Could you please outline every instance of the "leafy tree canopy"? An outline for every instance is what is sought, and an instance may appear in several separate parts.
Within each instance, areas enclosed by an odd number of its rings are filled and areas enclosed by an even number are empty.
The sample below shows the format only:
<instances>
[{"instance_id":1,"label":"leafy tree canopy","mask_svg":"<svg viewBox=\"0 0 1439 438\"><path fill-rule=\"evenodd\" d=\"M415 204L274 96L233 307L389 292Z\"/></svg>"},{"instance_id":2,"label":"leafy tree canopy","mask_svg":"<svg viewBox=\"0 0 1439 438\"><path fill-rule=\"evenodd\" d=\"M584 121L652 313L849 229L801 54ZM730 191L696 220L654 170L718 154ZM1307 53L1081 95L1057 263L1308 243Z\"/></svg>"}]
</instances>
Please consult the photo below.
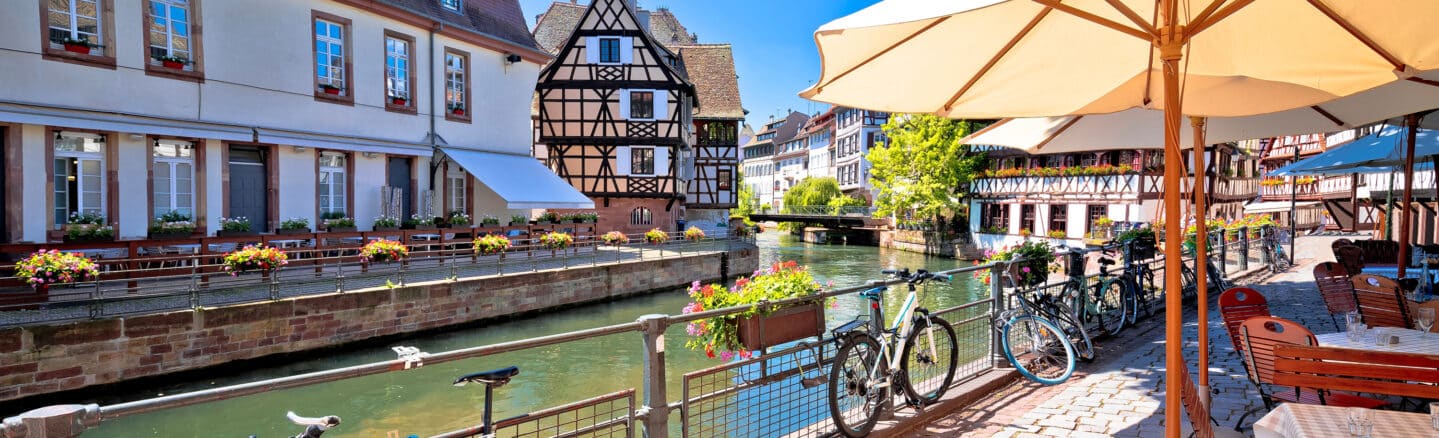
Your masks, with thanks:
<instances>
[{"instance_id":1,"label":"leafy tree canopy","mask_svg":"<svg viewBox=\"0 0 1439 438\"><path fill-rule=\"evenodd\" d=\"M731 215L734 216L742 217L747 225L751 225L754 223L748 218L751 214L758 210L758 197L752 188L745 183L743 172L737 172L736 183L737 190L736 194L737 198L737 207L731 210Z\"/></svg>"},{"instance_id":2,"label":"leafy tree canopy","mask_svg":"<svg viewBox=\"0 0 1439 438\"><path fill-rule=\"evenodd\" d=\"M985 154L958 142L982 123L964 120L955 120L927 114L895 115L882 127L889 140L885 145L877 145L869 151L867 158L871 164L871 181L877 191L875 199L876 216L886 216L911 209L919 217L932 217L941 215L945 212L962 212L969 182L987 165Z\"/></svg>"},{"instance_id":3,"label":"leafy tree canopy","mask_svg":"<svg viewBox=\"0 0 1439 438\"><path fill-rule=\"evenodd\" d=\"M845 196L839 188L837 180L832 177L806 177L792 187L784 194L783 201L786 208L790 206L822 206L829 205L831 199Z\"/></svg>"}]
</instances>

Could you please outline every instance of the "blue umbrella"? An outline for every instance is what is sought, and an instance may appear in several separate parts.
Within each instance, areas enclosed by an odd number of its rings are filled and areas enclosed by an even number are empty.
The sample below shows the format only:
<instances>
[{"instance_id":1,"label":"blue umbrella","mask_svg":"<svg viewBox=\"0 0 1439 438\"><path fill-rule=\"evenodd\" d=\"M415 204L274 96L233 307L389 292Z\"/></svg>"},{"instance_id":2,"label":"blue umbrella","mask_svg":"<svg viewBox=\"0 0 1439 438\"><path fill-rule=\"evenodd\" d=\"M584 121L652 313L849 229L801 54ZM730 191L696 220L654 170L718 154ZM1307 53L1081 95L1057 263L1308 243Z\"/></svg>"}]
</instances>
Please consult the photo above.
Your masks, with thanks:
<instances>
[{"instance_id":1,"label":"blue umbrella","mask_svg":"<svg viewBox=\"0 0 1439 438\"><path fill-rule=\"evenodd\" d=\"M1404 128L1399 126L1387 126L1378 132L1358 138L1353 141L1320 154L1282 167L1269 172L1270 176L1327 175L1355 173L1378 173L1402 170L1404 163L1404 150L1406 135ZM1439 130L1418 129L1415 144L1415 170L1432 169L1432 162L1420 162L1423 158L1439 155Z\"/></svg>"}]
</instances>

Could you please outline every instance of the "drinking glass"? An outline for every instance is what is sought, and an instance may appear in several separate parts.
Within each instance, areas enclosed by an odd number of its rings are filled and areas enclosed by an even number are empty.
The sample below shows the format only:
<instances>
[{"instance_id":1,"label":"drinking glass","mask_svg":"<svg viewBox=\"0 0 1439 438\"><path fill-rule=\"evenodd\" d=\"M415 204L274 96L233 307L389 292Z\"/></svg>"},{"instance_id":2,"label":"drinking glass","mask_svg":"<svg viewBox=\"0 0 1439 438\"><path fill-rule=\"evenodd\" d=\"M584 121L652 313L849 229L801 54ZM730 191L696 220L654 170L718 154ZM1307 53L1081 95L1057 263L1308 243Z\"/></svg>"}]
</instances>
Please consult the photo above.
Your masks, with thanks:
<instances>
[{"instance_id":1,"label":"drinking glass","mask_svg":"<svg viewBox=\"0 0 1439 438\"><path fill-rule=\"evenodd\" d=\"M1435 309L1428 307L1420 307L1417 312L1415 323L1422 332L1421 334L1421 338L1426 338L1435 321Z\"/></svg>"},{"instance_id":2,"label":"drinking glass","mask_svg":"<svg viewBox=\"0 0 1439 438\"><path fill-rule=\"evenodd\" d=\"M1347 422L1350 435L1355 437L1368 438L1371 436L1373 423L1373 414L1371 410L1363 408L1347 408Z\"/></svg>"},{"instance_id":3,"label":"drinking glass","mask_svg":"<svg viewBox=\"0 0 1439 438\"><path fill-rule=\"evenodd\" d=\"M1383 327L1378 327L1368 331L1371 331L1373 335L1372 338L1376 346L1384 346L1388 345L1388 337L1387 339L1388 332L1387 328Z\"/></svg>"},{"instance_id":4,"label":"drinking glass","mask_svg":"<svg viewBox=\"0 0 1439 438\"><path fill-rule=\"evenodd\" d=\"M1430 402L1429 405L1429 409L1431 421L1431 427L1435 429L1435 430L1439 430L1439 402Z\"/></svg>"}]
</instances>

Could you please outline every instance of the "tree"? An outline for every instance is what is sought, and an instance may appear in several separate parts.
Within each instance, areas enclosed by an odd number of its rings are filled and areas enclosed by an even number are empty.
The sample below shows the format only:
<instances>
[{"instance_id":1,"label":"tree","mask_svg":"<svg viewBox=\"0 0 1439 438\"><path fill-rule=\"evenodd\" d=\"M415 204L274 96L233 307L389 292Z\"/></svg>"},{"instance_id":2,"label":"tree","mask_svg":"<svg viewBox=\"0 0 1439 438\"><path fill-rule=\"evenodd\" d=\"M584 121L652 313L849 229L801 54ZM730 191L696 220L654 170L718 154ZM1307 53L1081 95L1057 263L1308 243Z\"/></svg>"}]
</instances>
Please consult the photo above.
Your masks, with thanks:
<instances>
[{"instance_id":1,"label":"tree","mask_svg":"<svg viewBox=\"0 0 1439 438\"><path fill-rule=\"evenodd\" d=\"M791 207L806 206L829 206L832 200L847 198L839 188L837 180L832 177L806 177L797 183L786 192L783 198L784 210L789 211ZM805 224L787 222L780 224L780 229L791 230L802 228Z\"/></svg>"},{"instance_id":2,"label":"tree","mask_svg":"<svg viewBox=\"0 0 1439 438\"><path fill-rule=\"evenodd\" d=\"M911 209L917 217L936 217L946 213L964 215L964 199L968 194L968 183L987 165L985 154L958 142L981 123L963 120L955 120L927 114L909 114L892 116L883 128L889 140L887 144L877 145L868 153L867 158L871 164L871 181L878 193L875 198L876 216L886 216Z\"/></svg>"},{"instance_id":3,"label":"tree","mask_svg":"<svg viewBox=\"0 0 1439 438\"><path fill-rule=\"evenodd\" d=\"M758 198L753 189L746 184L744 180L744 175L742 171L737 173L736 182L737 192L736 190L737 207L731 210L731 217L741 217L747 225L753 225L753 222L748 217L757 210Z\"/></svg>"}]
</instances>

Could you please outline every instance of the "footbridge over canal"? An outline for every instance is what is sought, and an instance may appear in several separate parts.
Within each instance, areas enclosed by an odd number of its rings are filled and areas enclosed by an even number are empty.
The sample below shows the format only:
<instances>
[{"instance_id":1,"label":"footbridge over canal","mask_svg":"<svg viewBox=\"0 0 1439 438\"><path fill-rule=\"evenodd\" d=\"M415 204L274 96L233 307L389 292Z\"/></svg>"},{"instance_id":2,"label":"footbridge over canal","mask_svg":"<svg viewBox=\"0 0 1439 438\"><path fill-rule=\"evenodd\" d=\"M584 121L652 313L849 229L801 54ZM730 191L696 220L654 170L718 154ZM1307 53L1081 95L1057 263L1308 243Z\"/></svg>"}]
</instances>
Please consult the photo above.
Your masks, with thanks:
<instances>
[{"instance_id":1,"label":"footbridge over canal","mask_svg":"<svg viewBox=\"0 0 1439 438\"><path fill-rule=\"evenodd\" d=\"M778 212L770 212L752 213L749 218L754 221L797 222L809 224L816 224L831 228L874 228L887 222L887 218L873 218L875 207L868 206L785 206Z\"/></svg>"}]
</instances>

